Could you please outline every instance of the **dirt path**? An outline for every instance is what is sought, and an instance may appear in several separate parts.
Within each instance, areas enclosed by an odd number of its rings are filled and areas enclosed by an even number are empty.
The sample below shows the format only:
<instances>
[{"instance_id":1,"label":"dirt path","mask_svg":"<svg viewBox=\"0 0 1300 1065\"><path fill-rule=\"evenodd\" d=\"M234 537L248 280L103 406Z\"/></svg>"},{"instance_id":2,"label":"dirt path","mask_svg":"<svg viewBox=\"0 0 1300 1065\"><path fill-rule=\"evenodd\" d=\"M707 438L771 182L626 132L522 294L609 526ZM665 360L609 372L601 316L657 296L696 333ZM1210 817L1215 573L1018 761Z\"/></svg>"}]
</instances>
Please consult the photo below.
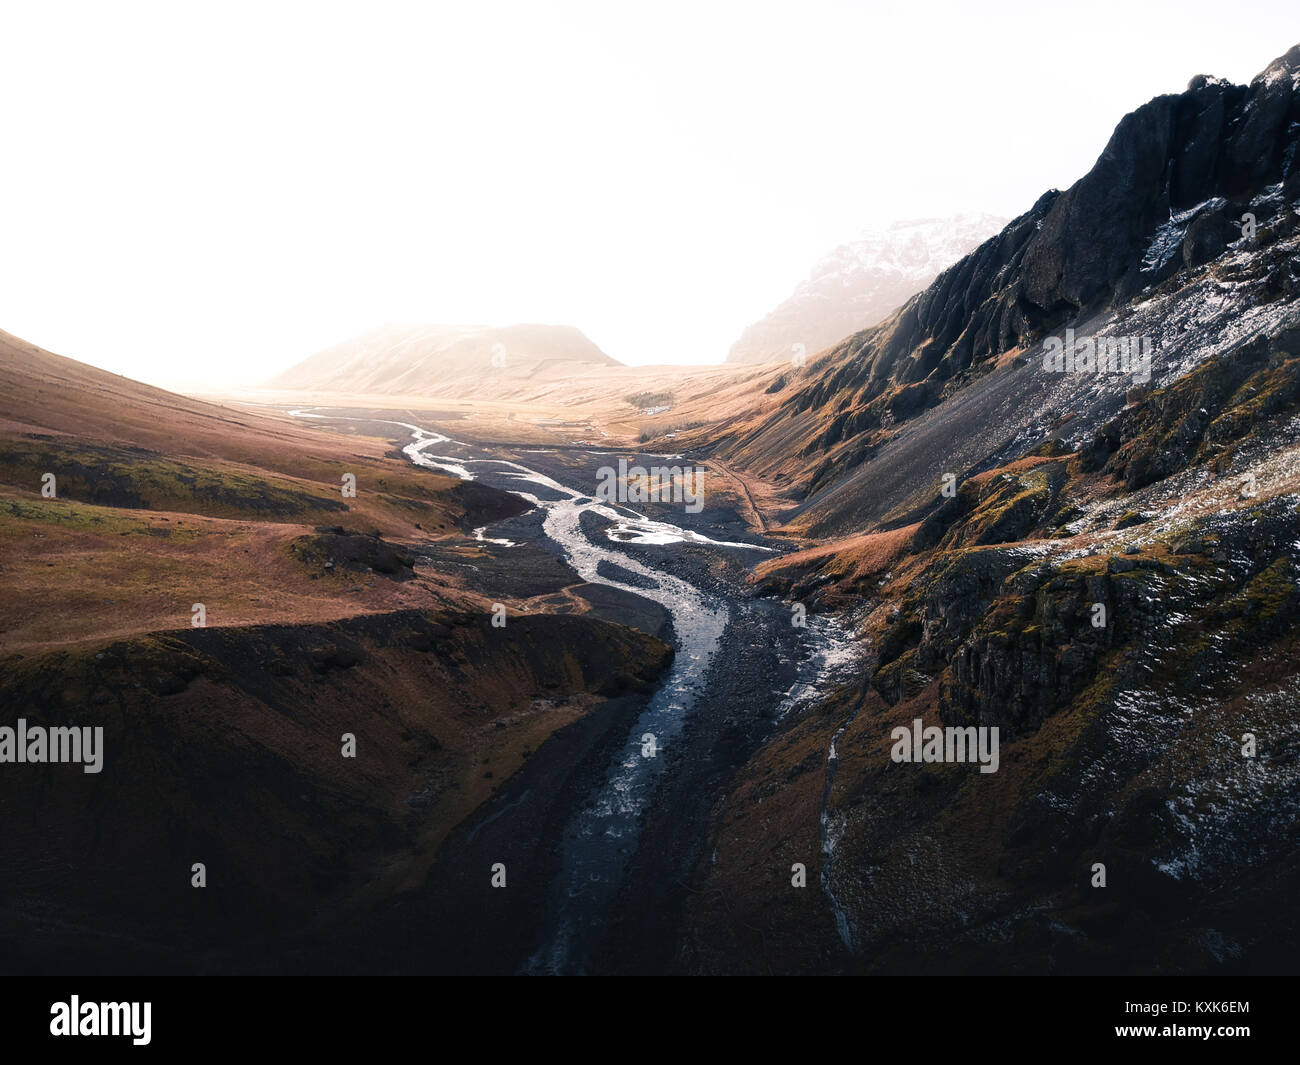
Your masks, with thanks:
<instances>
[{"instance_id":1,"label":"dirt path","mask_svg":"<svg viewBox=\"0 0 1300 1065\"><path fill-rule=\"evenodd\" d=\"M768 526L751 493L748 485L743 476L730 469L726 464L715 458L710 458L708 461L711 467L717 470L735 487L737 494L743 502L741 513L753 531L763 535L767 532Z\"/></svg>"}]
</instances>

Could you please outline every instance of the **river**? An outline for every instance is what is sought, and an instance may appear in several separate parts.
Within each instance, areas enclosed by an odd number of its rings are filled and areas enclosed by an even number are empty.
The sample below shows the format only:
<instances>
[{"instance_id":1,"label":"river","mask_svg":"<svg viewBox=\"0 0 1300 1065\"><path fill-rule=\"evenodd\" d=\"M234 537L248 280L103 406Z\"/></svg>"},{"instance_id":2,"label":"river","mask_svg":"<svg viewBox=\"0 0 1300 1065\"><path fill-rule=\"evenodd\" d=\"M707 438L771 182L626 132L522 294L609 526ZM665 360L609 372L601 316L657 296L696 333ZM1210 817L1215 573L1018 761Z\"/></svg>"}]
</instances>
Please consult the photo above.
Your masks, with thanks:
<instances>
[{"instance_id":1,"label":"river","mask_svg":"<svg viewBox=\"0 0 1300 1065\"><path fill-rule=\"evenodd\" d=\"M638 545L695 544L714 550L754 555L775 550L764 544L714 539L688 528L648 516L622 504L603 502L515 459L486 454L482 448L408 422L299 409L289 412L296 417L393 425L411 436L401 450L414 464L512 492L544 511L543 532L584 581L610 586L656 602L670 612L677 651L669 671L585 804L571 817L561 839L561 872L553 884L536 945L528 951L522 970L539 973L584 973L604 937L628 862L636 851L640 826L660 776L673 761L664 756L678 742L715 665L715 659L736 610L747 608L744 602L647 564L627 550ZM813 617L798 635L804 650L788 689L772 693L771 720L778 721L795 708L807 706L830 683L853 668L857 645L833 620ZM638 584L626 583L600 570L603 562L639 577ZM509 547L516 541L489 537L486 527L475 530L475 538ZM598 517L599 535L584 529L583 515Z\"/></svg>"}]
</instances>

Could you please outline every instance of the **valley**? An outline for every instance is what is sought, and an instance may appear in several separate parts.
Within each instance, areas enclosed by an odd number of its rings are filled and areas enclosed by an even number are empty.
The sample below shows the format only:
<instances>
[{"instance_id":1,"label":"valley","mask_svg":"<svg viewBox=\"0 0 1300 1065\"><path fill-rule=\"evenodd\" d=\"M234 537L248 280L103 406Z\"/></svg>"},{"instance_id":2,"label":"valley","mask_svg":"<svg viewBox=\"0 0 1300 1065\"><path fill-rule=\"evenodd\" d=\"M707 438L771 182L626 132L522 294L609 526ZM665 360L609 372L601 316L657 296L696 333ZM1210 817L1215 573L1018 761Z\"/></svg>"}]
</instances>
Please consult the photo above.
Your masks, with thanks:
<instances>
[{"instance_id":1,"label":"valley","mask_svg":"<svg viewBox=\"0 0 1300 1065\"><path fill-rule=\"evenodd\" d=\"M11 974L475 974L1248 975L1290 972L1300 935L1300 547L1300 45L1241 85L1203 75L1124 114L1092 166L1066 189L1046 189L1018 215L922 219L842 246L715 365L622 365L573 325L380 325L239 388L178 396L0 333L0 711L26 735L95 736L94 771L51 774L38 759L0 758L0 969Z\"/></svg>"},{"instance_id":2,"label":"valley","mask_svg":"<svg viewBox=\"0 0 1300 1065\"><path fill-rule=\"evenodd\" d=\"M492 956L484 945L492 936L483 925L484 889L447 872L474 865L454 844L445 850L425 889L433 898L427 910L466 939L461 945L434 930L406 925L397 940L419 945L422 957L405 962L418 971L446 971L434 943L460 966L471 942L484 971L587 972L596 961L631 971L649 971L671 959L684 888L664 890L664 881L690 882L700 855L698 840L681 834L683 824L702 832L710 794L786 713L815 699L832 676L847 681L855 658L851 640L831 622L815 618L811 627L795 627L783 605L742 594L747 555L773 551L758 538L717 540L718 528L743 527L734 511L714 505L707 514L669 498L659 506L681 525L591 498L610 473L611 453L573 447L561 453L531 447L516 460L423 427L348 411L294 410L327 426L343 421L366 433L395 424L416 439L404 451L420 467L446 469L520 495L543 511L493 524L484 539L493 553L512 558L529 547L557 553L579 577L617 592L596 609L633 625L637 617L618 608L628 596L652 600L664 610L655 635L672 634L674 664L629 731L608 753L608 766L589 766L597 783L549 811L538 799L537 769L530 763L464 829L465 844L477 856L516 854L524 823L549 815L563 825L558 853L530 854L522 864L531 879L510 892L513 910L546 914L539 927L498 916L513 931ZM397 966L396 943L367 926L364 939L385 942L384 963ZM637 929L636 950L625 938L611 954L610 937ZM635 461L682 461L685 455L638 456ZM652 865L642 836L658 832ZM520 957L520 943L533 941L536 949Z\"/></svg>"}]
</instances>

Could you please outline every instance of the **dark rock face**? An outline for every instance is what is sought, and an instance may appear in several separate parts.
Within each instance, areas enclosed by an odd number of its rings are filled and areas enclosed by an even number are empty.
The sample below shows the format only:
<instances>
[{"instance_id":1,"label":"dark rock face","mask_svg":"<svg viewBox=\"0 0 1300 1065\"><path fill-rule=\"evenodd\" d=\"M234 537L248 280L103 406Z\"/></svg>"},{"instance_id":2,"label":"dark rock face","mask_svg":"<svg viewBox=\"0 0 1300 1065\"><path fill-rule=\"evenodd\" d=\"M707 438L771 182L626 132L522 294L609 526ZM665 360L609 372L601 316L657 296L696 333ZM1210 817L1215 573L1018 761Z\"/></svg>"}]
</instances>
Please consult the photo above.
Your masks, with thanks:
<instances>
[{"instance_id":1,"label":"dark rock face","mask_svg":"<svg viewBox=\"0 0 1300 1065\"><path fill-rule=\"evenodd\" d=\"M1170 276L1181 265L1197 267L1213 260L1242 235L1240 219L1256 197L1278 184L1289 201L1300 195L1300 52L1297 45L1244 87L1199 75L1184 93L1159 96L1123 118L1091 171L1065 192L1048 191L1027 212L950 268L882 324L844 340L801 387L787 389L785 402L742 446L756 450L768 430L776 441L785 419L822 408L836 412L833 422L809 445L825 449L892 422L903 421L942 401L993 357L1095 311L1122 303ZM1187 232L1172 234L1174 253L1154 263L1148 259L1158 231L1179 218ZM838 464L841 477L861 456L849 449ZM823 487L826 478L817 477L809 488Z\"/></svg>"},{"instance_id":2,"label":"dark rock face","mask_svg":"<svg viewBox=\"0 0 1300 1065\"><path fill-rule=\"evenodd\" d=\"M1121 279L1138 267L1152 232L1172 215L1216 197L1241 200L1285 179L1291 167L1300 128L1291 128L1300 117L1297 77L1300 72L1300 46L1271 65L1246 88L1198 77L1184 94L1158 97L1123 118L1092 170L1053 202L1026 245L1022 270L1000 302L1005 307L1012 296L1026 303L1031 325L1050 326L1053 311L1075 312L1110 299ZM980 294L997 298L986 285Z\"/></svg>"},{"instance_id":3,"label":"dark rock face","mask_svg":"<svg viewBox=\"0 0 1300 1065\"><path fill-rule=\"evenodd\" d=\"M1240 235L1240 231L1230 218L1226 217L1221 211L1209 210L1197 216L1189 226L1182 247L1182 259L1188 267L1197 267L1211 261L1224 251L1229 243Z\"/></svg>"}]
</instances>

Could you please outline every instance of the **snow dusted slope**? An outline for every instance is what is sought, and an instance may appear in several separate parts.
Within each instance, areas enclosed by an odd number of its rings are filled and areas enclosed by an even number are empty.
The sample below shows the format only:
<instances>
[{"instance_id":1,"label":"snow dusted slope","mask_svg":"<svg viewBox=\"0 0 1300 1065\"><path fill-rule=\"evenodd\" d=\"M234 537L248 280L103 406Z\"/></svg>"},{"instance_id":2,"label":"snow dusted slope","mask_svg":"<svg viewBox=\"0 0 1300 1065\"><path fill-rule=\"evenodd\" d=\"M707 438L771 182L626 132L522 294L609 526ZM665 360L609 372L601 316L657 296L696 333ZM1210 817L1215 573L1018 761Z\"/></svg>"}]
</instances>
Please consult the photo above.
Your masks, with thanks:
<instances>
[{"instance_id":1,"label":"snow dusted slope","mask_svg":"<svg viewBox=\"0 0 1300 1065\"><path fill-rule=\"evenodd\" d=\"M885 230L869 232L841 246L819 261L790 297L758 323L749 326L730 350L727 362L757 363L787 359L801 343L806 354L813 354L876 322L931 283L940 272L1003 228L1009 219L982 214L896 222Z\"/></svg>"}]
</instances>

